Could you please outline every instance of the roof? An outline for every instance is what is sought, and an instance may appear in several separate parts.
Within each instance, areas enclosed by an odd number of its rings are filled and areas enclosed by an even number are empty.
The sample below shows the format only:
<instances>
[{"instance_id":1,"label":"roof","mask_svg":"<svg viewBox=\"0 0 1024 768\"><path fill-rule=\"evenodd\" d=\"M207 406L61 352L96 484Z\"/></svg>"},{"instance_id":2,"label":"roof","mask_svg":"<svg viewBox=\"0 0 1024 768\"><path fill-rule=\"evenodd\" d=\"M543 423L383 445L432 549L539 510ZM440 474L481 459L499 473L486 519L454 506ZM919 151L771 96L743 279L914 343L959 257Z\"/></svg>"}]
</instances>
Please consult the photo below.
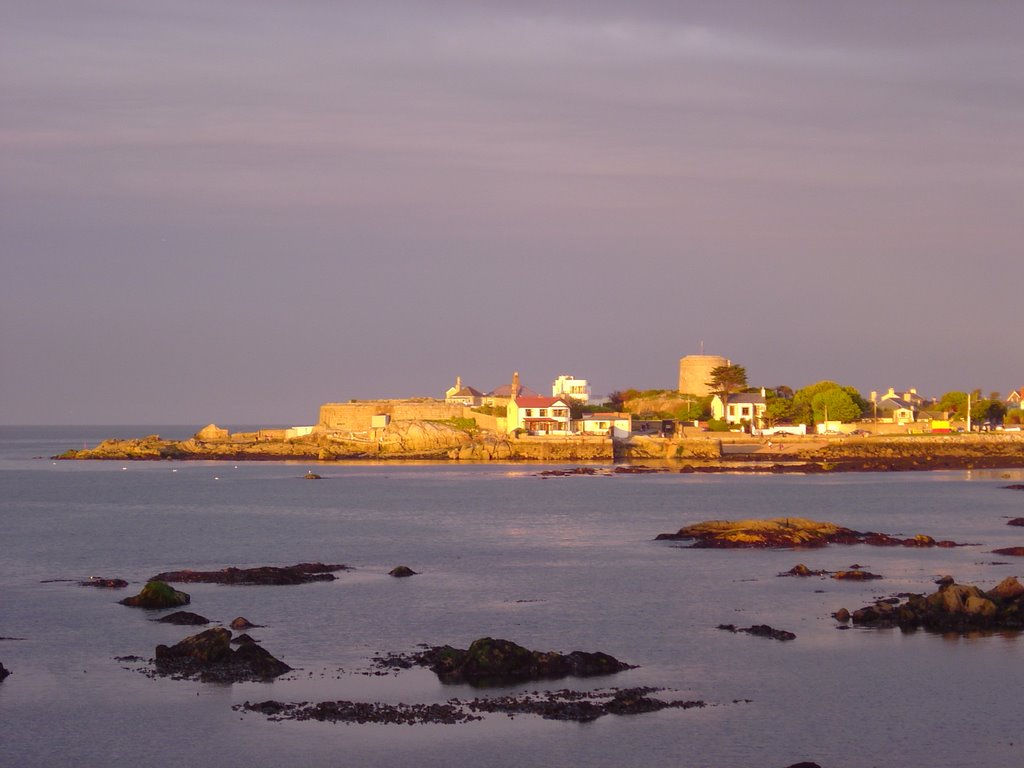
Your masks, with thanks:
<instances>
[{"instance_id":1,"label":"roof","mask_svg":"<svg viewBox=\"0 0 1024 768\"><path fill-rule=\"evenodd\" d=\"M765 404L766 402L765 397L758 393L737 393L729 396L728 401L731 404L743 403L752 404Z\"/></svg>"},{"instance_id":2,"label":"roof","mask_svg":"<svg viewBox=\"0 0 1024 768\"><path fill-rule=\"evenodd\" d=\"M521 396L514 399L516 404L519 408L548 408L559 404L568 408L568 404L563 398L559 397L527 396Z\"/></svg>"},{"instance_id":3,"label":"roof","mask_svg":"<svg viewBox=\"0 0 1024 768\"><path fill-rule=\"evenodd\" d=\"M480 391L470 386L465 386L449 397L481 397L484 395Z\"/></svg>"},{"instance_id":4,"label":"roof","mask_svg":"<svg viewBox=\"0 0 1024 768\"><path fill-rule=\"evenodd\" d=\"M623 420L631 418L631 414L627 413L603 412L598 412L596 413L587 413L582 416L583 420Z\"/></svg>"},{"instance_id":5,"label":"roof","mask_svg":"<svg viewBox=\"0 0 1024 768\"><path fill-rule=\"evenodd\" d=\"M913 405L900 397L884 397L878 404L878 410L892 410L901 409L914 410Z\"/></svg>"},{"instance_id":6,"label":"roof","mask_svg":"<svg viewBox=\"0 0 1024 768\"><path fill-rule=\"evenodd\" d=\"M487 396L507 398L512 396L511 390L512 390L511 384L504 384L489 392ZM526 386L521 385L517 394L519 396L526 396L535 397L539 394Z\"/></svg>"}]
</instances>

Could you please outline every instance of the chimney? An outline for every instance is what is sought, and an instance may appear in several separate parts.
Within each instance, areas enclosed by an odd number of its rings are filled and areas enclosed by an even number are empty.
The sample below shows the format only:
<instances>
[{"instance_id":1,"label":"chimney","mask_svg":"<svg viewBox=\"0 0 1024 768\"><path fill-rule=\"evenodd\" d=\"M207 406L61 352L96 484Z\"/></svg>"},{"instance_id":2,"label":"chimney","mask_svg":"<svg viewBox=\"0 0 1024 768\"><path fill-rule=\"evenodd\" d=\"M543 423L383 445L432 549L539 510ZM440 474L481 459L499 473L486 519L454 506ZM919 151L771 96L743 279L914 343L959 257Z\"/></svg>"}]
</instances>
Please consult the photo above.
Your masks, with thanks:
<instances>
[{"instance_id":1,"label":"chimney","mask_svg":"<svg viewBox=\"0 0 1024 768\"><path fill-rule=\"evenodd\" d=\"M460 391L461 391L462 387L461 378L460 376L457 376L455 381L455 385L456 393Z\"/></svg>"},{"instance_id":2,"label":"chimney","mask_svg":"<svg viewBox=\"0 0 1024 768\"><path fill-rule=\"evenodd\" d=\"M513 374L510 397L514 400L518 395L520 387L519 378L519 372L515 371Z\"/></svg>"}]
</instances>

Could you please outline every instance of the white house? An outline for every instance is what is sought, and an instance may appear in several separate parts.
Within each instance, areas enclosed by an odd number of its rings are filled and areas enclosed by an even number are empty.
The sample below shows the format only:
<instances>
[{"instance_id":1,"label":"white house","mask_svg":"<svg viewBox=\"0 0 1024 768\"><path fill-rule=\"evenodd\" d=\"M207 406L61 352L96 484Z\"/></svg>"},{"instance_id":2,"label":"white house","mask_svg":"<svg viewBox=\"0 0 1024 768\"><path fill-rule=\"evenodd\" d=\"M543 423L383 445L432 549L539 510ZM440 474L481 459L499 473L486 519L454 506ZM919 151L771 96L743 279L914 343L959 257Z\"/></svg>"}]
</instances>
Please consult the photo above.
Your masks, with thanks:
<instances>
[{"instance_id":1,"label":"white house","mask_svg":"<svg viewBox=\"0 0 1024 768\"><path fill-rule=\"evenodd\" d=\"M521 428L532 435L571 435L570 406L567 399L559 397L521 396L509 400L507 407L507 431L512 432Z\"/></svg>"},{"instance_id":2,"label":"white house","mask_svg":"<svg viewBox=\"0 0 1024 768\"><path fill-rule=\"evenodd\" d=\"M725 421L730 424L749 424L756 428L760 427L762 418L767 405L763 387L760 393L738 393L729 395L727 405L718 394L712 398L711 407L713 418Z\"/></svg>"},{"instance_id":3,"label":"white house","mask_svg":"<svg viewBox=\"0 0 1024 768\"><path fill-rule=\"evenodd\" d=\"M571 375L559 375L552 385L552 397L569 397L579 402L584 404L588 403L591 393L591 389L587 381L583 379L577 379Z\"/></svg>"},{"instance_id":4,"label":"white house","mask_svg":"<svg viewBox=\"0 0 1024 768\"><path fill-rule=\"evenodd\" d=\"M583 434L606 435L622 439L630 437L632 429L631 414L627 413L603 412L605 413L592 413L584 414L582 420L582 430Z\"/></svg>"},{"instance_id":5,"label":"white house","mask_svg":"<svg viewBox=\"0 0 1024 768\"><path fill-rule=\"evenodd\" d=\"M879 421L902 425L914 422L916 418L916 412L919 406L915 405L916 390L911 390L900 397L891 386L887 392L878 402L876 406Z\"/></svg>"}]
</instances>

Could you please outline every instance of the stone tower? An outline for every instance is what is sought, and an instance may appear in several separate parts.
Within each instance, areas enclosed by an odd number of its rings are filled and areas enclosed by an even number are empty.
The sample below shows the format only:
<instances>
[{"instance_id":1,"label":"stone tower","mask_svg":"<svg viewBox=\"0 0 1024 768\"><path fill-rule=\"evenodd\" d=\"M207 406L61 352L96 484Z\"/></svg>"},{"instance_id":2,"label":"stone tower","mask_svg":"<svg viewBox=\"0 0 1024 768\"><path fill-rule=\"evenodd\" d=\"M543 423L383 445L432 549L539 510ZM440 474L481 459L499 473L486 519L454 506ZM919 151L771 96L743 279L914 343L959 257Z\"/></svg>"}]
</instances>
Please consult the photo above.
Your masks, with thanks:
<instances>
[{"instance_id":1,"label":"stone tower","mask_svg":"<svg viewBox=\"0 0 1024 768\"><path fill-rule=\"evenodd\" d=\"M708 388L707 383L711 376L711 372L714 368L731 364L730 360L718 355L688 355L679 360L679 376L678 391L682 393L691 394L702 397L712 394Z\"/></svg>"}]
</instances>

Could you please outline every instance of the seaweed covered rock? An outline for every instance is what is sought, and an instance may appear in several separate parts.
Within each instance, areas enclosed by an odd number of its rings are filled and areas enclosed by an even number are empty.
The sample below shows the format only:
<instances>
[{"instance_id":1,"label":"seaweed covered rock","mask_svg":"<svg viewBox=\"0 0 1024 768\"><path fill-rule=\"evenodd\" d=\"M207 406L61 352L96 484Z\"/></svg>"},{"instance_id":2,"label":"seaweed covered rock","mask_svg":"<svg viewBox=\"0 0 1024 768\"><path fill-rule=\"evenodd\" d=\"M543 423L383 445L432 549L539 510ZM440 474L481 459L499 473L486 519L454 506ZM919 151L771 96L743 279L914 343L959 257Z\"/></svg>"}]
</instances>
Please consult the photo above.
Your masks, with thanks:
<instances>
[{"instance_id":1,"label":"seaweed covered rock","mask_svg":"<svg viewBox=\"0 0 1024 768\"><path fill-rule=\"evenodd\" d=\"M228 629L214 628L186 638L173 646L158 645L154 654L157 673L178 677L198 679L207 682L236 682L271 679L292 670L289 666L277 659L256 643L243 643L236 649L231 648L232 633Z\"/></svg>"},{"instance_id":2,"label":"seaweed covered rock","mask_svg":"<svg viewBox=\"0 0 1024 768\"><path fill-rule=\"evenodd\" d=\"M771 519L719 520L706 521L685 527L674 533L663 533L656 536L656 540L684 541L693 540L692 548L794 548L821 547L831 544L854 544L863 543L878 546L936 547L953 547L958 545L951 541L936 541L931 536L919 535L909 538L900 538L876 532L859 532L833 523L793 517Z\"/></svg>"},{"instance_id":3,"label":"seaweed covered rock","mask_svg":"<svg viewBox=\"0 0 1024 768\"><path fill-rule=\"evenodd\" d=\"M568 676L582 677L613 674L633 667L605 653L576 651L566 654L551 651L547 652L533 651L508 640L485 637L476 640L465 650L446 646L436 647L415 656L414 661L422 666L427 666L444 682L464 682L476 685L500 685L532 680L561 678Z\"/></svg>"},{"instance_id":4,"label":"seaweed covered rock","mask_svg":"<svg viewBox=\"0 0 1024 768\"><path fill-rule=\"evenodd\" d=\"M125 598L119 601L121 605L151 609L161 609L178 607L189 604L190 596L186 593L174 589L165 582L160 580L150 580L136 596Z\"/></svg>"},{"instance_id":5,"label":"seaweed covered rock","mask_svg":"<svg viewBox=\"0 0 1024 768\"><path fill-rule=\"evenodd\" d=\"M940 580L938 591L928 595L912 595L904 602L880 601L852 612L853 624L870 627L899 627L903 629L923 628L935 631L968 631L976 629L1019 629L1024 627L1024 588L1015 577L1008 577L987 593L976 586L959 584L947 579Z\"/></svg>"}]
</instances>

